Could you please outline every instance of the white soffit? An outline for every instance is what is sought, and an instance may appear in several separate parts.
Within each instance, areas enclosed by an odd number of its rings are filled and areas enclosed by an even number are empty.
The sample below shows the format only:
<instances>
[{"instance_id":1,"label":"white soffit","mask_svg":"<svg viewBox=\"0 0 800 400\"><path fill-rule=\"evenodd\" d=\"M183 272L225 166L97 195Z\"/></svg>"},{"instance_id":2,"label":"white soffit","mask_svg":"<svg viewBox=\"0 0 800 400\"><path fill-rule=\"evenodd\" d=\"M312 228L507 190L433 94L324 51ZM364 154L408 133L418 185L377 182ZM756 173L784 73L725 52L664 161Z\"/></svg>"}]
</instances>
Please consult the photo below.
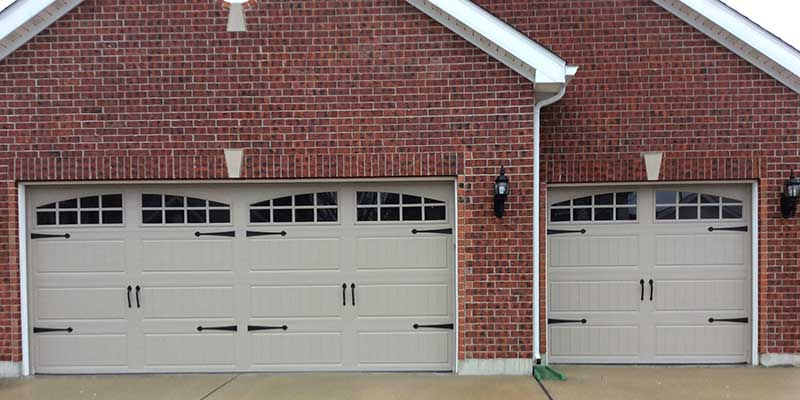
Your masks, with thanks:
<instances>
[{"instance_id":1,"label":"white soffit","mask_svg":"<svg viewBox=\"0 0 800 400\"><path fill-rule=\"evenodd\" d=\"M17 0L0 13L0 61L6 57L15 50L30 40L39 33L83 1L84 0Z\"/></svg>"},{"instance_id":2,"label":"white soffit","mask_svg":"<svg viewBox=\"0 0 800 400\"><path fill-rule=\"evenodd\" d=\"M652 0L656 3L685 21L796 92L800 93L800 52L760 26L718 0Z\"/></svg>"},{"instance_id":3,"label":"white soffit","mask_svg":"<svg viewBox=\"0 0 800 400\"><path fill-rule=\"evenodd\" d=\"M557 92L577 73L577 67L567 65L565 61L549 50L529 38L493 15L468 0L406 0L412 5L496 59L534 83L535 91L540 92Z\"/></svg>"}]
</instances>

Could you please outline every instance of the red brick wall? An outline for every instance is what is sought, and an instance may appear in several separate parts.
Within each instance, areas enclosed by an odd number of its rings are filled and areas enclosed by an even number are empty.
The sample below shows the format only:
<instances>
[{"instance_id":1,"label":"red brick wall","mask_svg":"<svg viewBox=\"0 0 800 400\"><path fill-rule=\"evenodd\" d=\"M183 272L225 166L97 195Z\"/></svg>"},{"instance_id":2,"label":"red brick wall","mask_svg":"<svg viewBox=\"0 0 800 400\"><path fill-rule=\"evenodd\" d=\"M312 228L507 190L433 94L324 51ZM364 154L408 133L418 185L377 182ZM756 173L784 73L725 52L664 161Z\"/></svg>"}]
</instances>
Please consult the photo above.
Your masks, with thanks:
<instances>
[{"instance_id":1,"label":"red brick wall","mask_svg":"<svg viewBox=\"0 0 800 400\"><path fill-rule=\"evenodd\" d=\"M89 0L0 63L0 252L0 360L20 360L15 180L191 179L225 178L222 148L246 148L244 174L248 178L359 177L459 175L459 358L527 358L531 356L532 206L532 89L531 84L401 0L262 0L247 13L248 33L226 33L226 12L213 0L171 0L157 1ZM762 179L762 352L800 352L797 290L799 286L795 222L779 218L777 200L781 181L800 158L800 143L796 136L800 106L797 95L649 1L479 0L480 4L582 68L563 101L543 112L543 180L548 183L643 180L641 150L665 151L666 179ZM506 165L513 187L507 217L499 221L491 213L491 185L500 165Z\"/></svg>"}]
</instances>

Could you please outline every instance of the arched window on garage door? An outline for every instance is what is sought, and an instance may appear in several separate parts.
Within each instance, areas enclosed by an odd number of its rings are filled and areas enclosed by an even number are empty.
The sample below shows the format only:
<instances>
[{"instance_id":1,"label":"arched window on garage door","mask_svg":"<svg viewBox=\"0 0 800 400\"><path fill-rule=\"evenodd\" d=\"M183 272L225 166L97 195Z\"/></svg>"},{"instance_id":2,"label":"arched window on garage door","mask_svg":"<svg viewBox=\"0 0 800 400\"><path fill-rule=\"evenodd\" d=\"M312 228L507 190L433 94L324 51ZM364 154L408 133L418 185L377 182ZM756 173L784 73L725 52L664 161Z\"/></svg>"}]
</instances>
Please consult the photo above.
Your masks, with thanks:
<instances>
[{"instance_id":1,"label":"arched window on garage door","mask_svg":"<svg viewBox=\"0 0 800 400\"><path fill-rule=\"evenodd\" d=\"M319 192L317 193L306 193L287 196L261 201L250 205L249 214L249 220L251 224L292 223L333 223L338 222L338 192Z\"/></svg>"},{"instance_id":2,"label":"arched window on garage door","mask_svg":"<svg viewBox=\"0 0 800 400\"><path fill-rule=\"evenodd\" d=\"M658 221L681 220L738 220L743 218L743 204L741 200L713 194L683 191L656 191L656 199L655 217Z\"/></svg>"},{"instance_id":3,"label":"arched window on garage door","mask_svg":"<svg viewBox=\"0 0 800 400\"><path fill-rule=\"evenodd\" d=\"M67 199L36 207L36 226L76 226L119 225L123 224L123 199L122 194L103 194Z\"/></svg>"},{"instance_id":4,"label":"arched window on garage door","mask_svg":"<svg viewBox=\"0 0 800 400\"><path fill-rule=\"evenodd\" d=\"M446 203L444 201L411 194L407 194L387 192L376 192L358 191L357 196L357 222L366 222L437 221L447 221Z\"/></svg>"},{"instance_id":5,"label":"arched window on garage door","mask_svg":"<svg viewBox=\"0 0 800 400\"><path fill-rule=\"evenodd\" d=\"M193 197L165 194L150 194L144 193L142 197L142 223L148 225L204 224L227 224L231 222L231 212L229 204Z\"/></svg>"},{"instance_id":6,"label":"arched window on garage door","mask_svg":"<svg viewBox=\"0 0 800 400\"><path fill-rule=\"evenodd\" d=\"M583 196L551 204L550 209L550 222L554 223L565 222L596 222L633 221L637 220L637 193L630 191L614 192Z\"/></svg>"}]
</instances>

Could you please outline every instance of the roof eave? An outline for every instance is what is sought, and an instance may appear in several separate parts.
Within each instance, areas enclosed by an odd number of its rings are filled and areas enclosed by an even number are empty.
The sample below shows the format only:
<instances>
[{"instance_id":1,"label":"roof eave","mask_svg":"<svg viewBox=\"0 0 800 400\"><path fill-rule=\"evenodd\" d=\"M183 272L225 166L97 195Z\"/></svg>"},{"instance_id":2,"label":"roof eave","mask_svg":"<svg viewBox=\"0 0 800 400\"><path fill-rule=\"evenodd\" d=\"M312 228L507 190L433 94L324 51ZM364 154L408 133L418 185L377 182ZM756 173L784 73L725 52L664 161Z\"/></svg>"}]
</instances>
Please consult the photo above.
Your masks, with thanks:
<instances>
[{"instance_id":1,"label":"roof eave","mask_svg":"<svg viewBox=\"0 0 800 400\"><path fill-rule=\"evenodd\" d=\"M0 60L4 59L18 48L26 43L42 31L80 4L84 0L18 0L0 14Z\"/></svg>"}]
</instances>

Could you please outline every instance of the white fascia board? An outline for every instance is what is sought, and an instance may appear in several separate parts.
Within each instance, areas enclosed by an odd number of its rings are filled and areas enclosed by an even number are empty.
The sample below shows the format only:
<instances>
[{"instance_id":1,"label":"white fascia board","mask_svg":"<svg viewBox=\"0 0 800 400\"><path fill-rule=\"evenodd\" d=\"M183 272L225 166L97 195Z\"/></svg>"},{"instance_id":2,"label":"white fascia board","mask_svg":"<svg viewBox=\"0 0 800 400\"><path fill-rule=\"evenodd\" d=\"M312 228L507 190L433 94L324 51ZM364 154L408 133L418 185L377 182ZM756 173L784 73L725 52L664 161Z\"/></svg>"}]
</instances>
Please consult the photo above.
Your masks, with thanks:
<instances>
[{"instance_id":1,"label":"white fascia board","mask_svg":"<svg viewBox=\"0 0 800 400\"><path fill-rule=\"evenodd\" d=\"M529 38L493 15L468 0L406 0L412 5L496 59L531 81L537 86L542 84L542 90L558 92L552 88L563 86L568 80L568 69L574 74L574 68L568 67L565 61L549 50Z\"/></svg>"},{"instance_id":2,"label":"white fascia board","mask_svg":"<svg viewBox=\"0 0 800 400\"><path fill-rule=\"evenodd\" d=\"M18 0L0 14L0 62L14 51L32 39L38 34L65 15L84 0ZM4 41L10 35L17 35L11 41Z\"/></svg>"},{"instance_id":3,"label":"white fascia board","mask_svg":"<svg viewBox=\"0 0 800 400\"><path fill-rule=\"evenodd\" d=\"M0 39L4 38L26 23L55 2L57 0L17 0L6 9L0 13Z\"/></svg>"}]
</instances>

